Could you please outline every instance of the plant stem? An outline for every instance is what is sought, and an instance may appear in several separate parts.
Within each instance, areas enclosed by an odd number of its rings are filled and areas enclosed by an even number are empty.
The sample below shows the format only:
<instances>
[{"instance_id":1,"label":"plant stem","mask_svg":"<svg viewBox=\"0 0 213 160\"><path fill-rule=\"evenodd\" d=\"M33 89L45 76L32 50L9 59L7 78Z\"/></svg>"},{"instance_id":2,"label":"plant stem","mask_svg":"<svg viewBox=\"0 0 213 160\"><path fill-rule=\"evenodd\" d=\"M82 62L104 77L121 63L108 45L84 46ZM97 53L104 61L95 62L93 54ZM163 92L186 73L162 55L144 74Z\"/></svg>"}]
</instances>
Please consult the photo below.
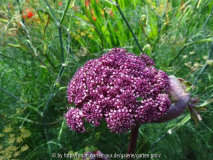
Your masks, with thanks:
<instances>
[{"instance_id":1,"label":"plant stem","mask_svg":"<svg viewBox=\"0 0 213 160\"><path fill-rule=\"evenodd\" d=\"M185 50L186 46L184 46L178 53L169 65L169 67L171 67L175 61L184 50Z\"/></svg>"},{"instance_id":2,"label":"plant stem","mask_svg":"<svg viewBox=\"0 0 213 160\"><path fill-rule=\"evenodd\" d=\"M64 58L63 42L62 37L61 26L58 26L59 38L60 46L61 52L62 64L62 66L65 61Z\"/></svg>"},{"instance_id":3,"label":"plant stem","mask_svg":"<svg viewBox=\"0 0 213 160\"><path fill-rule=\"evenodd\" d=\"M67 5L66 3L66 7L64 11L60 21L60 26L62 24L68 9L69 5L71 1L72 0L68 0Z\"/></svg>"},{"instance_id":4,"label":"plant stem","mask_svg":"<svg viewBox=\"0 0 213 160\"><path fill-rule=\"evenodd\" d=\"M118 0L116 0L116 6L120 13L125 22L133 36L135 41L136 41L137 44L141 52L142 54L143 52L142 47L141 47L137 38L131 28L126 18L121 10L119 5Z\"/></svg>"},{"instance_id":5,"label":"plant stem","mask_svg":"<svg viewBox=\"0 0 213 160\"><path fill-rule=\"evenodd\" d=\"M0 53L0 55L7 58L11 60L15 60L14 59L9 57L5 55Z\"/></svg>"},{"instance_id":6,"label":"plant stem","mask_svg":"<svg viewBox=\"0 0 213 160\"><path fill-rule=\"evenodd\" d=\"M137 143L138 132L139 130L139 125L138 125L133 128L131 130L129 144L127 154L134 154L135 152L136 147ZM128 159L127 157L126 160L132 160L131 155Z\"/></svg>"},{"instance_id":7,"label":"plant stem","mask_svg":"<svg viewBox=\"0 0 213 160\"><path fill-rule=\"evenodd\" d=\"M1 91L16 99L22 102L23 102L20 98L10 93L5 90L0 88L0 92Z\"/></svg>"},{"instance_id":8,"label":"plant stem","mask_svg":"<svg viewBox=\"0 0 213 160\"><path fill-rule=\"evenodd\" d=\"M183 47L182 48L178 53L176 57L175 55L175 57L171 63L170 62L169 67L173 65L173 64L184 50L186 49L187 45L186 45ZM188 23L190 24L186 27L188 28L186 33L184 37L186 37L185 44L187 44L187 42L190 38L188 34L190 33L190 27L192 24L192 20ZM197 15L195 14L192 14L190 19L191 19L195 18L193 17ZM196 8L195 6L192 12L193 13L195 12ZM197 5L199 0L198 0L196 4Z\"/></svg>"},{"instance_id":9,"label":"plant stem","mask_svg":"<svg viewBox=\"0 0 213 160\"><path fill-rule=\"evenodd\" d=\"M66 7L61 18L58 28L59 33L60 45L61 50L62 62L62 66L64 62L65 62L64 57L63 42L62 39L61 26L62 24L68 9L69 5L71 1L72 0L69 0L66 5Z\"/></svg>"},{"instance_id":10,"label":"plant stem","mask_svg":"<svg viewBox=\"0 0 213 160\"><path fill-rule=\"evenodd\" d=\"M202 68L195 79L193 83L193 85L195 85L202 74L202 73L210 66L206 63ZM209 59L210 61L213 55L213 41L212 41L210 50L208 55L207 62Z\"/></svg>"},{"instance_id":11,"label":"plant stem","mask_svg":"<svg viewBox=\"0 0 213 160\"><path fill-rule=\"evenodd\" d=\"M62 122L60 130L58 136L58 142L60 142L63 130L65 123L65 119L63 119L63 122Z\"/></svg>"},{"instance_id":12,"label":"plant stem","mask_svg":"<svg viewBox=\"0 0 213 160\"><path fill-rule=\"evenodd\" d=\"M54 92L56 88L56 84L60 79L63 73L65 65L64 62L65 62L64 55L63 43L62 36L62 31L61 29L64 18L68 9L68 7L70 3L71 0L69 0L64 11L60 21L59 22L55 15L52 9L47 0L45 0L46 3L53 17L54 18L57 25L59 36L59 40L61 52L61 57L62 65L58 75L56 79L56 82L51 90L50 95L50 96L47 101L44 109L43 113L45 116L46 110L47 108L48 110L48 106L50 102L54 96L55 95ZM46 136L47 142L49 142L48 128L46 127L44 127ZM51 147L48 143L48 147L50 155L51 160L52 160L52 151ZM46 119L44 115L43 121L46 121Z\"/></svg>"},{"instance_id":13,"label":"plant stem","mask_svg":"<svg viewBox=\"0 0 213 160\"><path fill-rule=\"evenodd\" d=\"M23 43L21 39L17 36L15 36L20 43L24 48L26 48L27 51L25 52L28 52L34 56L36 60L38 60L41 64L45 66L52 75L53 73L53 76L57 78L56 74L43 62L39 56L40 55L36 55L38 54L33 51L35 50L32 51L28 46ZM67 84L65 83L61 81L62 83ZM32 43L31 40L30 43Z\"/></svg>"},{"instance_id":14,"label":"plant stem","mask_svg":"<svg viewBox=\"0 0 213 160\"><path fill-rule=\"evenodd\" d=\"M213 7L212 5L211 11L204 24L202 28L202 31L209 20L213 13Z\"/></svg>"},{"instance_id":15,"label":"plant stem","mask_svg":"<svg viewBox=\"0 0 213 160\"><path fill-rule=\"evenodd\" d=\"M47 0L45 0L46 3L48 8L50 11L53 17L57 24L58 26L59 22L54 13L50 5Z\"/></svg>"},{"instance_id":16,"label":"plant stem","mask_svg":"<svg viewBox=\"0 0 213 160\"><path fill-rule=\"evenodd\" d=\"M35 111L42 117L43 115L43 113L41 112L36 108L29 104L30 103L25 102L18 97L12 94L1 88L0 87L0 91L1 91L16 99L23 103L27 104L26 107L31 109Z\"/></svg>"}]
</instances>

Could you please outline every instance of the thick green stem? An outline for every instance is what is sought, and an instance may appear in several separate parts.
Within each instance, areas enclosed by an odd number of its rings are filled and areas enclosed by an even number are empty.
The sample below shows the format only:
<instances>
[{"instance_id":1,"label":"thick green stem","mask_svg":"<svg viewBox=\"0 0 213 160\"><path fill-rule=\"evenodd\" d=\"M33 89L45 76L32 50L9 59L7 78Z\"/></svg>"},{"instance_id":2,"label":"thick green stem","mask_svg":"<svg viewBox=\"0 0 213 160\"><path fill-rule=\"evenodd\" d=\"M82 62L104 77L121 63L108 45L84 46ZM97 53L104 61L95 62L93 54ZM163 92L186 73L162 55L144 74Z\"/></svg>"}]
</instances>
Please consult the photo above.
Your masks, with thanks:
<instances>
[{"instance_id":1,"label":"thick green stem","mask_svg":"<svg viewBox=\"0 0 213 160\"><path fill-rule=\"evenodd\" d=\"M71 1L72 0L69 0L66 5L66 7L61 18L58 28L59 33L60 45L61 50L62 62L62 66L64 62L65 62L64 57L63 42L62 39L61 26L62 24L68 9L69 5Z\"/></svg>"},{"instance_id":2,"label":"thick green stem","mask_svg":"<svg viewBox=\"0 0 213 160\"><path fill-rule=\"evenodd\" d=\"M60 26L62 24L68 9L69 5L71 1L72 0L69 0L66 5L66 7L64 11L60 21Z\"/></svg>"},{"instance_id":3,"label":"thick green stem","mask_svg":"<svg viewBox=\"0 0 213 160\"><path fill-rule=\"evenodd\" d=\"M56 17L50 5L47 0L45 0L46 4L47 4L48 8L50 11L57 24L59 23L57 18Z\"/></svg>"},{"instance_id":4,"label":"thick green stem","mask_svg":"<svg viewBox=\"0 0 213 160\"><path fill-rule=\"evenodd\" d=\"M58 26L59 35L60 45L61 53L62 61L62 65L64 62L64 56L63 43L62 37L61 26Z\"/></svg>"}]
</instances>

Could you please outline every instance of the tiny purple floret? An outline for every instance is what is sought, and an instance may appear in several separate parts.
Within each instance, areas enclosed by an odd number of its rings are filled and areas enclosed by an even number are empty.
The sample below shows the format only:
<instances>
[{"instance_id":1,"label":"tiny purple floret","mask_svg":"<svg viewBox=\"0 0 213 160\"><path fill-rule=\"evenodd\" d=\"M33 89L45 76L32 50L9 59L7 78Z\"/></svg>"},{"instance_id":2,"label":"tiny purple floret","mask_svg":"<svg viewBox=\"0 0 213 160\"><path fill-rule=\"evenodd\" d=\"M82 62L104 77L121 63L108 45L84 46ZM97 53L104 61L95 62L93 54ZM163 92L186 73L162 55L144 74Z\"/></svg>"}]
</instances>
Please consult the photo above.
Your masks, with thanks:
<instances>
[{"instance_id":1,"label":"tiny purple floret","mask_svg":"<svg viewBox=\"0 0 213 160\"><path fill-rule=\"evenodd\" d=\"M140 57L133 54L129 53L124 49L119 48L115 48L110 52L105 54L100 58L88 61L85 65L78 70L70 82L67 90L68 100L70 104L75 103L76 107L69 108L65 116L68 126L73 130L81 133L86 131L84 124L84 120L96 126L100 125L100 120L105 119L107 123L107 127L113 132L120 133L130 130L133 126L155 121L166 113L171 104L168 94L170 84L168 75L164 72L160 70L156 70L153 66L155 65L153 60L148 57L147 55L143 54Z\"/></svg>"}]
</instances>

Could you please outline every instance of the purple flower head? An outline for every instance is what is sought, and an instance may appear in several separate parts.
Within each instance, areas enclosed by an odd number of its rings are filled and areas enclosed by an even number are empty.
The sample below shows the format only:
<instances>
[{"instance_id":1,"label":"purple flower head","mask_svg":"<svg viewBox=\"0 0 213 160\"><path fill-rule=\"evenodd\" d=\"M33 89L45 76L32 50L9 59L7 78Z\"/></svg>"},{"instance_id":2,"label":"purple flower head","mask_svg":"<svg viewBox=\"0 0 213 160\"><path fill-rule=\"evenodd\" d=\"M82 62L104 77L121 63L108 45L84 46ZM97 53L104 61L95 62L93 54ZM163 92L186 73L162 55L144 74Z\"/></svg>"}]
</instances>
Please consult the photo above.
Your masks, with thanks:
<instances>
[{"instance_id":1,"label":"purple flower head","mask_svg":"<svg viewBox=\"0 0 213 160\"><path fill-rule=\"evenodd\" d=\"M100 119L105 119L108 127L112 132L121 133L129 130L133 126L155 121L166 113L169 108L171 103L167 93L168 93L170 84L168 75L164 72L160 70L157 71L153 66L155 65L153 60L146 55L142 54L140 57L133 54L129 53L124 49L119 48L115 48L110 52L105 54L100 58L88 61L85 65L78 70L70 82L67 91L69 104L75 102L76 108L71 107L65 115L68 126L73 130L79 132L85 132L84 121L86 121L96 126L100 125Z\"/></svg>"}]
</instances>

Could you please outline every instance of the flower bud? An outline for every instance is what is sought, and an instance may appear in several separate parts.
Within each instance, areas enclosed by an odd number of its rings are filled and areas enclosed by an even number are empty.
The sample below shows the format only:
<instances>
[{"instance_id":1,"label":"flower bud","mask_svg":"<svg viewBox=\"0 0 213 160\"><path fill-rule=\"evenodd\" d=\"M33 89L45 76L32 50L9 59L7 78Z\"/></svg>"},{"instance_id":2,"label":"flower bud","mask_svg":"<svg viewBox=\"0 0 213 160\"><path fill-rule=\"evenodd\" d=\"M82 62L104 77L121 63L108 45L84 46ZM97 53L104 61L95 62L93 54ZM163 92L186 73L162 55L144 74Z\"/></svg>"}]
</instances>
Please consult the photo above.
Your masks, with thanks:
<instances>
[{"instance_id":1,"label":"flower bud","mask_svg":"<svg viewBox=\"0 0 213 160\"><path fill-rule=\"evenodd\" d=\"M172 75L170 77L169 75L170 84L170 88L168 94L169 92L170 99L173 101L171 102L176 102L180 99L179 98L185 95L189 95L188 94L186 91L186 86L182 83L181 82L179 79Z\"/></svg>"},{"instance_id":2,"label":"flower bud","mask_svg":"<svg viewBox=\"0 0 213 160\"><path fill-rule=\"evenodd\" d=\"M176 118L182 114L188 104L190 100L190 93L189 93L186 91L187 87L181 80L172 75L173 76L169 76L170 84L169 92L168 93L170 97L169 97L173 103L170 107L168 111L166 112L165 116L162 117L158 119L155 123L160 123L168 121Z\"/></svg>"}]
</instances>

